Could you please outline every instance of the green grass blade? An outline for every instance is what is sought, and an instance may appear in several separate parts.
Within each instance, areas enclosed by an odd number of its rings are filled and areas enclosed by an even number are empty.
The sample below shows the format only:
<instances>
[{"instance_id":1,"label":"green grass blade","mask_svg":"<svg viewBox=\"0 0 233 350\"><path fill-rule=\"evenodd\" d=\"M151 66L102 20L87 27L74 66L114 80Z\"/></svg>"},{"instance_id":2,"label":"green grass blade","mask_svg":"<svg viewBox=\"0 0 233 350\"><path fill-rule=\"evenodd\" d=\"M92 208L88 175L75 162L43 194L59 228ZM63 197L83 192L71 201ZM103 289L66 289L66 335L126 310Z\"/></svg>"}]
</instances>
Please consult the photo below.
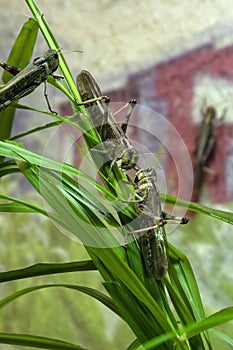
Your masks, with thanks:
<instances>
[{"instance_id":1,"label":"green grass blade","mask_svg":"<svg viewBox=\"0 0 233 350\"><path fill-rule=\"evenodd\" d=\"M12 270L4 272L0 272L0 283L11 281L39 276L42 276L54 274L58 274L70 272L87 271L91 271L96 270L94 263L90 260L86 261L82 261L63 263L38 263L34 265L27 267L19 269Z\"/></svg>"},{"instance_id":2,"label":"green grass blade","mask_svg":"<svg viewBox=\"0 0 233 350\"><path fill-rule=\"evenodd\" d=\"M8 296L1 300L0 301L0 309L2 309L10 303L19 298L20 297L32 292L45 289L59 287L78 291L90 296L95 299L97 300L107 307L112 311L118 315L119 315L119 311L118 310L110 298L101 292L92 288L83 286L67 284L43 284L22 289Z\"/></svg>"},{"instance_id":3,"label":"green grass blade","mask_svg":"<svg viewBox=\"0 0 233 350\"><path fill-rule=\"evenodd\" d=\"M0 333L0 343L3 344L14 345L44 349L63 350L85 350L84 348L64 341L45 337L36 336L25 334L4 333Z\"/></svg>"},{"instance_id":4,"label":"green grass blade","mask_svg":"<svg viewBox=\"0 0 233 350\"><path fill-rule=\"evenodd\" d=\"M192 211L210 216L210 217L215 218L219 220L224 221L230 224L233 224L233 213L231 212L224 211L213 208L208 207L203 205L191 202L188 202L169 195L161 194L160 193L161 199L161 201L169 205L173 205L175 204L178 206L183 207Z\"/></svg>"},{"instance_id":5,"label":"green grass blade","mask_svg":"<svg viewBox=\"0 0 233 350\"><path fill-rule=\"evenodd\" d=\"M9 56L7 60L7 63L22 69L30 62L34 48L37 37L38 31L38 24L34 19L30 18L23 26L21 30L16 39ZM4 84L12 78L11 74L4 70L2 76L2 80Z\"/></svg>"},{"instance_id":6,"label":"green grass blade","mask_svg":"<svg viewBox=\"0 0 233 350\"><path fill-rule=\"evenodd\" d=\"M46 211L41 208L23 200L20 200L16 198L9 196L1 194L0 193L0 198L6 200L13 202L11 203L4 203L0 204L0 212L16 212L39 213L46 216L49 216L47 211Z\"/></svg>"},{"instance_id":7,"label":"green grass blade","mask_svg":"<svg viewBox=\"0 0 233 350\"><path fill-rule=\"evenodd\" d=\"M211 332L212 333L221 340L227 344L231 347L233 348L233 340L232 336L231 338L225 334L220 331L216 329L212 329L210 330Z\"/></svg>"},{"instance_id":8,"label":"green grass blade","mask_svg":"<svg viewBox=\"0 0 233 350\"><path fill-rule=\"evenodd\" d=\"M229 307L224 309L223 309L200 321L186 328L185 329L185 333L187 338L190 338L200 333L208 330L211 328L233 320L233 307Z\"/></svg>"},{"instance_id":9,"label":"green grass blade","mask_svg":"<svg viewBox=\"0 0 233 350\"><path fill-rule=\"evenodd\" d=\"M190 314L194 317L195 320L199 320L205 317L204 311L199 291L192 269L190 264L188 260L184 254L183 254L176 248L171 244L169 244L169 275L173 289L174 287L186 305L189 309Z\"/></svg>"},{"instance_id":10,"label":"green grass blade","mask_svg":"<svg viewBox=\"0 0 233 350\"><path fill-rule=\"evenodd\" d=\"M38 32L38 27L37 22L33 19L29 19L23 26L14 44L8 59L7 62L9 64L15 66L19 68L24 68L30 61L34 47ZM0 113L0 140L6 139L10 136L15 112L15 108L10 106ZM2 81L5 83L11 79L12 77L8 72L4 71L2 75Z\"/></svg>"},{"instance_id":11,"label":"green grass blade","mask_svg":"<svg viewBox=\"0 0 233 350\"><path fill-rule=\"evenodd\" d=\"M33 15L37 22L41 32L44 37L50 48L59 50L59 48L58 44L45 18L45 17L40 11L33 0L25 0ZM62 73L66 80L68 85L71 92L74 97L73 102L77 101L81 101L81 99L70 71L68 66L62 54L63 53L60 53L59 58L59 67Z\"/></svg>"}]
</instances>

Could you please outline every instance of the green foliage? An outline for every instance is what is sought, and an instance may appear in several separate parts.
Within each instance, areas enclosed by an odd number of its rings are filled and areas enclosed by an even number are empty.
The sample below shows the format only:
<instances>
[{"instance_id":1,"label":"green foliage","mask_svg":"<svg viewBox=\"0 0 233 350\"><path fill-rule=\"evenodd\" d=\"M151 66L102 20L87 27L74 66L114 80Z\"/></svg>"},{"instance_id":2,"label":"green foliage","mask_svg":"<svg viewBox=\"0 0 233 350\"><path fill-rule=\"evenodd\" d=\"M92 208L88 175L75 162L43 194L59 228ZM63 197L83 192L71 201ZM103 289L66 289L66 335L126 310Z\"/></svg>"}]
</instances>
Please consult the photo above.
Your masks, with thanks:
<instances>
[{"instance_id":1,"label":"green foliage","mask_svg":"<svg viewBox=\"0 0 233 350\"><path fill-rule=\"evenodd\" d=\"M16 67L23 68L28 64L31 58L34 46L36 41L38 30L38 26L37 22L33 19L29 19L23 26L17 38L9 56L7 63L11 65ZM2 112L0 112L0 140L9 138L11 132L12 124L14 119L15 109L13 106L12 108L8 108ZM2 81L5 83L13 77L7 72L5 70L2 75ZM24 48L27 47L27 50Z\"/></svg>"},{"instance_id":2,"label":"green foliage","mask_svg":"<svg viewBox=\"0 0 233 350\"><path fill-rule=\"evenodd\" d=\"M150 279L145 275L140 253L136 241L129 243L126 249L122 244L123 238L129 229L128 223L137 215L132 203L122 207L122 202L116 199L130 198L130 186L117 186L119 180L126 180L125 175L115 166L111 174L111 181L105 178L106 187L102 186L86 174L73 166L50 159L25 149L21 144L7 140L11 124L9 124L7 132L0 143L0 155L3 161L0 167L0 177L4 179L10 175L23 176L32 186L49 206L48 211L30 202L1 193L0 212L36 213L52 219L63 230L82 242L91 260L62 263L49 263L37 264L0 273L0 283L47 275L96 270L103 279L104 292L94 288L73 283L36 283L26 288L21 288L0 301L1 312L17 299L37 297L36 291L44 291L48 289L66 289L78 294L82 293L98 301L114 313L126 323L135 335L135 340L127 349L159 349L164 350L173 349L212 349L208 333L209 329L233 319L233 308L224 309L206 318L197 284L190 264L187 257L169 243L169 274L159 281ZM83 347L47 337L33 336L29 334L0 333L0 343L51 349L83 349ZM26 1L36 19L29 21L35 38L38 26L50 47L58 50L58 46L44 18L40 13L34 2ZM76 113L79 107L76 102L79 96L73 79L62 55L60 55L60 68L65 78L64 85L51 82L68 96ZM186 203L167 195L166 200L168 204L186 205L193 210L233 224L233 214L191 203ZM56 120L42 127L48 129L64 122L76 128L89 128L88 114L83 111L84 119L77 123L77 115L71 118L47 114ZM16 42L21 44L14 47L14 57L19 57L24 46L25 34L22 30ZM98 137L93 133L89 133L90 143L98 143ZM222 334L215 334L233 346L233 341ZM25 132L26 136L43 130L39 127ZM99 198L82 184L87 183L99 194ZM106 198L110 201L113 211L101 199ZM16 140L19 135L13 135L12 139ZM7 108L6 112L17 106Z\"/></svg>"}]
</instances>

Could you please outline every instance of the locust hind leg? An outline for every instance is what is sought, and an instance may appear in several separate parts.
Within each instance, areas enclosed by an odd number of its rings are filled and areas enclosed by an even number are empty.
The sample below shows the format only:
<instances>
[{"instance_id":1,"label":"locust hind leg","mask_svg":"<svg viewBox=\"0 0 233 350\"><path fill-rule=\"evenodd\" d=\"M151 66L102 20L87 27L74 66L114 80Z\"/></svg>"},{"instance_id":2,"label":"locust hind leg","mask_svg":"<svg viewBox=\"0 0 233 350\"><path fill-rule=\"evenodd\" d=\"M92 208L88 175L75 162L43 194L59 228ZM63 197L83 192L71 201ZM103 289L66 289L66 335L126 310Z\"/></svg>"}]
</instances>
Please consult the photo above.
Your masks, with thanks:
<instances>
[{"instance_id":1,"label":"locust hind leg","mask_svg":"<svg viewBox=\"0 0 233 350\"><path fill-rule=\"evenodd\" d=\"M16 76L21 70L20 68L13 66L9 65L6 63L0 62L0 66L9 73L14 76Z\"/></svg>"},{"instance_id":2,"label":"locust hind leg","mask_svg":"<svg viewBox=\"0 0 233 350\"><path fill-rule=\"evenodd\" d=\"M132 114L133 110L137 103L138 102L134 99L131 99L130 101L123 106L118 110L115 113L115 115L119 113L124 109L128 107L128 111L124 121L121 126L121 128L124 134L126 134L127 129L129 122L129 120Z\"/></svg>"}]
</instances>

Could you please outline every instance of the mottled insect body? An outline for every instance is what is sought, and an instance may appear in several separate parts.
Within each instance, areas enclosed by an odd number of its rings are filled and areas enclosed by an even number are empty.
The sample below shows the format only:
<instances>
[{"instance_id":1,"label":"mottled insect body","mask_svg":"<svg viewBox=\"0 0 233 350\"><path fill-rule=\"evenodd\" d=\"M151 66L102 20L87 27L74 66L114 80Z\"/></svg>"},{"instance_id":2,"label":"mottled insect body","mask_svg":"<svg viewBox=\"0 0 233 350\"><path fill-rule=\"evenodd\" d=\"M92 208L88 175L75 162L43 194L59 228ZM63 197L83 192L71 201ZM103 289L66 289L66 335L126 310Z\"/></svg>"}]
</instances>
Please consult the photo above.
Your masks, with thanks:
<instances>
[{"instance_id":1,"label":"mottled insect body","mask_svg":"<svg viewBox=\"0 0 233 350\"><path fill-rule=\"evenodd\" d=\"M6 63L0 63L0 66L15 76L0 88L0 111L2 111L7 107L13 102L29 94L35 90L40 84L46 81L49 75L53 75L53 72L58 68L59 62L58 51L50 49L42 56L34 59L32 63L28 64L24 69L20 70L19 68L7 65ZM52 111L46 95L45 93L46 100L48 104L49 110Z\"/></svg>"},{"instance_id":2,"label":"mottled insect body","mask_svg":"<svg viewBox=\"0 0 233 350\"><path fill-rule=\"evenodd\" d=\"M167 245L167 240L165 228L165 224L170 223L186 224L189 220L189 218L172 216L163 211L162 211L159 193L157 186L157 178L155 168L140 169L136 174L134 182L135 188L135 200L140 216L139 215L140 228L133 232L136 234L141 232L140 243L141 250L144 261L145 267L149 277L159 279L163 278L166 273L168 268Z\"/></svg>"},{"instance_id":3,"label":"mottled insect body","mask_svg":"<svg viewBox=\"0 0 233 350\"><path fill-rule=\"evenodd\" d=\"M135 100L129 101L129 109L124 122L120 127L114 117L112 112L108 109L109 100L107 96L103 96L98 85L91 74L83 69L77 77L76 81L78 90L83 101L82 103L88 107L88 112L94 125L96 128L103 142L104 148L108 156L108 159L113 159L111 167L119 160L121 161L121 169L129 169L136 168L136 165L138 157L138 153L134 148L126 135L127 127L129 119L136 102Z\"/></svg>"},{"instance_id":4,"label":"mottled insect body","mask_svg":"<svg viewBox=\"0 0 233 350\"><path fill-rule=\"evenodd\" d=\"M209 106L203 112L203 119L199 134L198 141L198 145L197 149L196 160L197 164L202 165L204 164L208 157L216 140L216 110L213 106Z\"/></svg>"},{"instance_id":5,"label":"mottled insect body","mask_svg":"<svg viewBox=\"0 0 233 350\"><path fill-rule=\"evenodd\" d=\"M202 109L203 119L200 129L197 141L196 160L194 168L194 196L197 196L201 184L202 178L202 174L205 167L207 161L213 149L216 142L217 134L217 112L214 106L209 106ZM223 119L226 111L225 110L219 120Z\"/></svg>"},{"instance_id":6,"label":"mottled insect body","mask_svg":"<svg viewBox=\"0 0 233 350\"><path fill-rule=\"evenodd\" d=\"M138 156L138 152L133 147L126 135L127 125L133 108L135 104L134 99L130 103L130 109L123 124L120 127L108 107L109 99L105 96L103 96L98 85L90 73L86 71L82 71L77 77L77 87L81 96L84 105L88 107L88 112L102 140L107 153L113 161L111 165L118 160L121 160L121 168L125 169L129 169L133 168L138 170L134 179L135 193L135 197L133 201L136 203L139 214L139 229L133 231L129 233L135 235L141 232L140 242L140 246L148 276L157 279L161 279L166 273L168 268L167 245L167 239L164 225L168 222L174 222L184 224L188 222L188 218L182 218L174 217L162 211L159 194L157 187L156 171L152 168L148 168L139 170L136 164Z\"/></svg>"},{"instance_id":7,"label":"mottled insect body","mask_svg":"<svg viewBox=\"0 0 233 350\"><path fill-rule=\"evenodd\" d=\"M157 185L156 171L152 168L148 168L146 169L142 169L137 172L134 182L135 184L135 198L140 216L140 230L144 231L140 239L140 246L146 269L149 276L160 280L166 273L168 268L167 251L167 240L164 226L165 222L162 217L162 210Z\"/></svg>"}]
</instances>

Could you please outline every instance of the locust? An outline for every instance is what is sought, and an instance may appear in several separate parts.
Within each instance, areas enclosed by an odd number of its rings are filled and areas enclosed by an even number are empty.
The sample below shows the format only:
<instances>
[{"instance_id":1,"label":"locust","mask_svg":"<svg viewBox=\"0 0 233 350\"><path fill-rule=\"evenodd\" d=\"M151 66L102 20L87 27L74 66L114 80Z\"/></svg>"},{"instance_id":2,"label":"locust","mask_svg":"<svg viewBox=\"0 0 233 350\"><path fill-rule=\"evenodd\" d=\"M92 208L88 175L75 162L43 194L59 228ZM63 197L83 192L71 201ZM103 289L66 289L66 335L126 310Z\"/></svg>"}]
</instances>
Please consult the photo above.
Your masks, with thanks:
<instances>
[{"instance_id":1,"label":"locust","mask_svg":"<svg viewBox=\"0 0 233 350\"><path fill-rule=\"evenodd\" d=\"M114 117L114 115L108 108L110 101L108 97L103 95L97 83L91 73L83 69L78 75L76 81L78 90L83 102L79 103L88 106L88 112L93 123L97 130L104 145L104 150L108 155L108 159L112 159L110 170L115 163L120 160L120 167L126 170L134 168L137 169L136 165L138 157L138 153L134 148L126 135L128 123L134 107L136 104L136 100L132 100L128 103L129 107L125 120L122 125L119 125Z\"/></svg>"},{"instance_id":2,"label":"locust","mask_svg":"<svg viewBox=\"0 0 233 350\"><path fill-rule=\"evenodd\" d=\"M201 184L203 170L205 170L205 166L207 161L210 156L216 142L217 134L217 128L216 130L217 122L217 112L215 106L209 106L204 109L202 109L203 119L197 140L196 159L194 170L194 195L197 195L199 189ZM220 119L221 121L225 116L225 109Z\"/></svg>"},{"instance_id":3,"label":"locust","mask_svg":"<svg viewBox=\"0 0 233 350\"><path fill-rule=\"evenodd\" d=\"M140 215L139 218L140 229L132 231L133 234L143 233L140 238L140 247L144 262L145 267L148 277L158 279L162 279L168 270L168 258L167 254L168 250L167 238L165 228L166 223L172 223L187 224L189 220L187 217L179 217L170 215L162 210L159 193L157 186L157 178L155 168L146 168L138 170L134 179L135 195L134 202L136 202L137 209Z\"/></svg>"},{"instance_id":4,"label":"locust","mask_svg":"<svg viewBox=\"0 0 233 350\"><path fill-rule=\"evenodd\" d=\"M13 102L29 94L35 90L42 82L46 83L47 79L50 75L57 79L63 78L61 76L57 76L52 73L58 68L59 63L59 59L57 50L50 49L41 56L36 58L23 69L21 71L18 67L11 66L5 63L0 63L0 66L14 76L13 78L0 88L0 111L2 111L6 108ZM45 93L44 93L48 106L49 110L54 113L52 110L48 100L46 89L46 84L45 86Z\"/></svg>"}]
</instances>

